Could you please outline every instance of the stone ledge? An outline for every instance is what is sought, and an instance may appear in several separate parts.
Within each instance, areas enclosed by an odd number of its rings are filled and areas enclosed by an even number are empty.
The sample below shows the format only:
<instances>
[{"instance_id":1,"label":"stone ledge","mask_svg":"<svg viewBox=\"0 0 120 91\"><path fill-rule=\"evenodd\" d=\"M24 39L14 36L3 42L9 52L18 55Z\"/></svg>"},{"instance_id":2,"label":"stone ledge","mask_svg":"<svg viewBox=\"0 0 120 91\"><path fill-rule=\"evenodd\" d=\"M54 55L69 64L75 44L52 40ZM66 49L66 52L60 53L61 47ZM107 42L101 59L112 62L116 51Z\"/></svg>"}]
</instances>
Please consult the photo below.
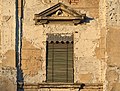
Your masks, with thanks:
<instances>
[{"instance_id":1,"label":"stone ledge","mask_svg":"<svg viewBox=\"0 0 120 91\"><path fill-rule=\"evenodd\" d=\"M103 89L103 84L101 83L43 83L35 84L31 84L25 83L23 86L24 89L35 89L48 88L62 88L60 89L64 88L68 89L66 88L72 88L77 89L75 88L84 89ZM20 84L19 86L21 87Z\"/></svg>"}]
</instances>

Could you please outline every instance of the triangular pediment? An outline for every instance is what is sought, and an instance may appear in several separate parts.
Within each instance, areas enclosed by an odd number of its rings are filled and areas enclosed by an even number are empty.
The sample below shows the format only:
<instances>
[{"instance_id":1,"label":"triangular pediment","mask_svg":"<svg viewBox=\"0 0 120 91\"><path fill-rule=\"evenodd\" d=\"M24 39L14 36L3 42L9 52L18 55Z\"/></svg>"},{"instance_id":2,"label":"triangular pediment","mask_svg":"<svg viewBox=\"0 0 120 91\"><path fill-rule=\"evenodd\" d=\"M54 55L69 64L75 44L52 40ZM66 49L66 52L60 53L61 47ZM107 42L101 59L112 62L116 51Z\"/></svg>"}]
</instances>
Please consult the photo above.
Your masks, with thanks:
<instances>
[{"instance_id":1,"label":"triangular pediment","mask_svg":"<svg viewBox=\"0 0 120 91\"><path fill-rule=\"evenodd\" d=\"M77 22L75 23L79 23L80 21L81 20L85 18L85 14L80 14L76 12L76 11L69 7L61 3L59 3L43 11L38 14L35 14L35 19L34 17L35 21L35 24L44 24L49 22L47 21L53 20L51 21L56 20L58 21L61 20L59 21L64 20L72 20Z\"/></svg>"}]
</instances>

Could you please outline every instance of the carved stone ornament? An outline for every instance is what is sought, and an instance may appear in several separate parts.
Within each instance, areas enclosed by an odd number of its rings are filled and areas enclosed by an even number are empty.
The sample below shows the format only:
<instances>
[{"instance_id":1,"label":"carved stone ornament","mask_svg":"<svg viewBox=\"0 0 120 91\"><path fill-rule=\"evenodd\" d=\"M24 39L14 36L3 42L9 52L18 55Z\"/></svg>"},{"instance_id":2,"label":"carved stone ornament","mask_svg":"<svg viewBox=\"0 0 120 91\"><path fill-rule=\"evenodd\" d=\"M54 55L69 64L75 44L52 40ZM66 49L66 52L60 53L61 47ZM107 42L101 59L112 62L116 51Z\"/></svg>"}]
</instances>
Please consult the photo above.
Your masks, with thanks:
<instances>
[{"instance_id":1,"label":"carved stone ornament","mask_svg":"<svg viewBox=\"0 0 120 91\"><path fill-rule=\"evenodd\" d=\"M45 10L38 14L35 14L34 18L36 26L37 25L42 24L46 24L50 22L51 21L62 21L60 22L65 21L73 21L74 24L78 24L83 20L85 19L86 14L80 14L78 13L74 10L70 8L62 3L59 3Z\"/></svg>"}]
</instances>

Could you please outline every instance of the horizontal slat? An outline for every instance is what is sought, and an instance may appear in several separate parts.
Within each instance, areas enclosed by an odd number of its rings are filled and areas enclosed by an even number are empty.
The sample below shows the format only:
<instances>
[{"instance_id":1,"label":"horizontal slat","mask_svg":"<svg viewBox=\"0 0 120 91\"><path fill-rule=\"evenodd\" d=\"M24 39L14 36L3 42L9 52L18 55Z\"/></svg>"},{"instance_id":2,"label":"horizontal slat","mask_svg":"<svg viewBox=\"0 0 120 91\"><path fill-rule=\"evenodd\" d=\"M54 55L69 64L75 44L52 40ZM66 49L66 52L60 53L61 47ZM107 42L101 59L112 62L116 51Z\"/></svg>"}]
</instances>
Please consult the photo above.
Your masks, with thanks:
<instances>
[{"instance_id":1,"label":"horizontal slat","mask_svg":"<svg viewBox=\"0 0 120 91\"><path fill-rule=\"evenodd\" d=\"M63 79L64 80L59 79L55 79L54 82L67 82Z\"/></svg>"},{"instance_id":2,"label":"horizontal slat","mask_svg":"<svg viewBox=\"0 0 120 91\"><path fill-rule=\"evenodd\" d=\"M48 52L48 56L52 56L53 54L53 50L52 52Z\"/></svg>"},{"instance_id":3,"label":"horizontal slat","mask_svg":"<svg viewBox=\"0 0 120 91\"><path fill-rule=\"evenodd\" d=\"M56 48L55 47L54 52L66 52L68 50L66 48L62 49L64 48L58 48L60 49Z\"/></svg>"},{"instance_id":4,"label":"horizontal slat","mask_svg":"<svg viewBox=\"0 0 120 91\"><path fill-rule=\"evenodd\" d=\"M73 49L73 46L61 45L52 45L48 46L48 49Z\"/></svg>"},{"instance_id":5,"label":"horizontal slat","mask_svg":"<svg viewBox=\"0 0 120 91\"><path fill-rule=\"evenodd\" d=\"M54 79L62 79L60 80L65 79L67 78L64 76L54 76Z\"/></svg>"},{"instance_id":6,"label":"horizontal slat","mask_svg":"<svg viewBox=\"0 0 120 91\"><path fill-rule=\"evenodd\" d=\"M72 48L70 49L63 48L65 49L62 48L58 49L59 48L54 48L50 49L49 47L48 52L54 53L52 52L66 52L70 53L71 52L72 54L73 50Z\"/></svg>"},{"instance_id":7,"label":"horizontal slat","mask_svg":"<svg viewBox=\"0 0 120 91\"><path fill-rule=\"evenodd\" d=\"M65 57L66 59L66 56L67 58L66 53L55 53L54 56L54 58L61 58Z\"/></svg>"},{"instance_id":8,"label":"horizontal slat","mask_svg":"<svg viewBox=\"0 0 120 91\"><path fill-rule=\"evenodd\" d=\"M49 69L55 68L54 69L56 70L61 69L65 69L72 70L73 69L72 66L69 66L68 69L66 64L63 68L63 66L56 65L58 66L50 66L50 65L46 67Z\"/></svg>"},{"instance_id":9,"label":"horizontal slat","mask_svg":"<svg viewBox=\"0 0 120 91\"><path fill-rule=\"evenodd\" d=\"M51 73L53 72L48 72L48 76L56 75L63 76L61 75L62 73L65 78L67 74L67 72L62 72L62 71L58 73L55 72ZM73 76L73 72L69 73L68 72L68 77L72 77Z\"/></svg>"},{"instance_id":10,"label":"horizontal slat","mask_svg":"<svg viewBox=\"0 0 120 91\"><path fill-rule=\"evenodd\" d=\"M64 63L68 61L64 58L56 58L55 57L54 62Z\"/></svg>"},{"instance_id":11,"label":"horizontal slat","mask_svg":"<svg viewBox=\"0 0 120 91\"><path fill-rule=\"evenodd\" d=\"M56 57L56 59L55 57L53 61L56 62L64 63L67 62L66 58L62 57L63 58Z\"/></svg>"},{"instance_id":12,"label":"horizontal slat","mask_svg":"<svg viewBox=\"0 0 120 91\"><path fill-rule=\"evenodd\" d=\"M59 81L64 80L65 82L66 78L67 77L55 77L54 80L56 81L57 80L61 80Z\"/></svg>"},{"instance_id":13,"label":"horizontal slat","mask_svg":"<svg viewBox=\"0 0 120 91\"><path fill-rule=\"evenodd\" d=\"M54 48L67 48L67 45L65 44L54 44Z\"/></svg>"},{"instance_id":14,"label":"horizontal slat","mask_svg":"<svg viewBox=\"0 0 120 91\"><path fill-rule=\"evenodd\" d=\"M67 58L55 58L54 60L50 58L50 61L59 62L65 62L72 63L74 61L71 59L67 60Z\"/></svg>"},{"instance_id":15,"label":"horizontal slat","mask_svg":"<svg viewBox=\"0 0 120 91\"><path fill-rule=\"evenodd\" d=\"M71 69L66 69L62 68L64 69L60 68L62 69L58 68L53 70L50 68L50 69L46 71L48 72L53 72L51 71L55 72L54 71L58 73L63 72L65 72L72 73L73 71L72 67Z\"/></svg>"},{"instance_id":16,"label":"horizontal slat","mask_svg":"<svg viewBox=\"0 0 120 91\"><path fill-rule=\"evenodd\" d=\"M72 67L73 66L72 62L67 64L67 62L48 62L48 67L51 66L58 67L56 68L60 67L64 67L62 66L67 67L65 66Z\"/></svg>"},{"instance_id":17,"label":"horizontal slat","mask_svg":"<svg viewBox=\"0 0 120 91\"><path fill-rule=\"evenodd\" d=\"M50 57L49 56L48 61L53 61L53 59L54 58Z\"/></svg>"},{"instance_id":18,"label":"horizontal slat","mask_svg":"<svg viewBox=\"0 0 120 91\"><path fill-rule=\"evenodd\" d=\"M54 78L59 79L61 78L62 80L62 78L70 80L73 79L73 75L67 77L66 74L62 75L60 75L56 74L58 75L54 74L55 75L49 74L51 75L48 75L49 80L50 79Z\"/></svg>"},{"instance_id":19,"label":"horizontal slat","mask_svg":"<svg viewBox=\"0 0 120 91\"><path fill-rule=\"evenodd\" d=\"M47 44L48 48L53 48L54 45L52 44L47 43L49 44L48 45Z\"/></svg>"}]
</instances>

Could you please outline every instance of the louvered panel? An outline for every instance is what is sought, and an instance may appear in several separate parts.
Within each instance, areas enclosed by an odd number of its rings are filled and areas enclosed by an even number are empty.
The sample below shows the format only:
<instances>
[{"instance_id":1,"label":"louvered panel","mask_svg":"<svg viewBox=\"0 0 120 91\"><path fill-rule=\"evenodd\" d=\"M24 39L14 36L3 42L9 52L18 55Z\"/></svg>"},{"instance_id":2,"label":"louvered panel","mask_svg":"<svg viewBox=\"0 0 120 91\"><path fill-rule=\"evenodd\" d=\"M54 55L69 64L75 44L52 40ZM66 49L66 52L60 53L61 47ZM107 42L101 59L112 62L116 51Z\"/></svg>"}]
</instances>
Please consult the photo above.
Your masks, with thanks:
<instances>
[{"instance_id":1,"label":"louvered panel","mask_svg":"<svg viewBox=\"0 0 120 91\"><path fill-rule=\"evenodd\" d=\"M68 64L68 72L70 70L71 71L72 70L73 72L73 62L69 63Z\"/></svg>"},{"instance_id":2,"label":"louvered panel","mask_svg":"<svg viewBox=\"0 0 120 91\"><path fill-rule=\"evenodd\" d=\"M49 47L48 53L50 52L54 52L53 51L54 48L52 48L50 49Z\"/></svg>"},{"instance_id":3,"label":"louvered panel","mask_svg":"<svg viewBox=\"0 0 120 91\"><path fill-rule=\"evenodd\" d=\"M71 43L69 43L68 46L68 48L73 48L73 44Z\"/></svg>"},{"instance_id":4,"label":"louvered panel","mask_svg":"<svg viewBox=\"0 0 120 91\"><path fill-rule=\"evenodd\" d=\"M66 69L67 66L66 57L67 59L66 55L67 51L65 47L64 49L59 50L59 53L58 51L57 53L58 49L55 49L55 58L54 56L55 62L55 66L53 66L57 69L54 70L54 76L55 74L54 80L58 82L62 82L66 81L66 74L67 76L66 72L67 68ZM63 43L61 46L64 46ZM65 46L66 47L66 44Z\"/></svg>"},{"instance_id":5,"label":"louvered panel","mask_svg":"<svg viewBox=\"0 0 120 91\"><path fill-rule=\"evenodd\" d=\"M67 80L65 78L61 77L62 78L57 78L53 81L56 82L65 82Z\"/></svg>"},{"instance_id":6,"label":"louvered panel","mask_svg":"<svg viewBox=\"0 0 120 91\"><path fill-rule=\"evenodd\" d=\"M52 82L53 80L53 74L52 76L53 72L53 66L52 68L53 56L54 56L53 53L54 49L53 48L53 44L48 44L48 48L47 53L48 53L47 58L48 62L47 60L47 82Z\"/></svg>"},{"instance_id":7,"label":"louvered panel","mask_svg":"<svg viewBox=\"0 0 120 91\"><path fill-rule=\"evenodd\" d=\"M48 60L51 61L53 60L52 56L50 57L49 55Z\"/></svg>"},{"instance_id":8,"label":"louvered panel","mask_svg":"<svg viewBox=\"0 0 120 91\"><path fill-rule=\"evenodd\" d=\"M48 49L48 56L52 56L53 54L54 49L50 49L49 51Z\"/></svg>"},{"instance_id":9,"label":"louvered panel","mask_svg":"<svg viewBox=\"0 0 120 91\"><path fill-rule=\"evenodd\" d=\"M62 52L63 53L55 53L54 56L55 59L61 59L66 58L66 53Z\"/></svg>"},{"instance_id":10,"label":"louvered panel","mask_svg":"<svg viewBox=\"0 0 120 91\"><path fill-rule=\"evenodd\" d=\"M68 53L68 61L73 61L73 53Z\"/></svg>"},{"instance_id":11,"label":"louvered panel","mask_svg":"<svg viewBox=\"0 0 120 91\"><path fill-rule=\"evenodd\" d=\"M69 62L67 63L74 64L72 63L73 61L73 44L71 43L69 44L68 45L68 60ZM72 68L72 65L69 66Z\"/></svg>"},{"instance_id":12,"label":"louvered panel","mask_svg":"<svg viewBox=\"0 0 120 91\"><path fill-rule=\"evenodd\" d=\"M67 52L66 48L62 49L64 48L59 48L58 50L57 48L53 50L55 51L53 52L61 52L59 53L63 52Z\"/></svg>"},{"instance_id":13,"label":"louvered panel","mask_svg":"<svg viewBox=\"0 0 120 91\"><path fill-rule=\"evenodd\" d=\"M60 68L63 66L59 67L61 66L57 67L54 71L57 71L55 72L60 71L62 72L67 70L67 68ZM56 67L55 65L54 67Z\"/></svg>"},{"instance_id":14,"label":"louvered panel","mask_svg":"<svg viewBox=\"0 0 120 91\"><path fill-rule=\"evenodd\" d=\"M50 82L73 82L73 45L71 43L67 44L57 43L59 44L48 44L48 51L47 49L48 53L48 57L47 68L47 81Z\"/></svg>"},{"instance_id":15,"label":"louvered panel","mask_svg":"<svg viewBox=\"0 0 120 91\"><path fill-rule=\"evenodd\" d=\"M62 67L66 67L67 63L61 63L57 64L56 62L55 67L58 67L55 69Z\"/></svg>"},{"instance_id":16,"label":"louvered panel","mask_svg":"<svg viewBox=\"0 0 120 91\"><path fill-rule=\"evenodd\" d=\"M52 70L47 70L47 81L52 81L52 76L53 78L52 74Z\"/></svg>"},{"instance_id":17,"label":"louvered panel","mask_svg":"<svg viewBox=\"0 0 120 91\"><path fill-rule=\"evenodd\" d=\"M49 52L48 55L48 59L51 60L53 59L53 52Z\"/></svg>"},{"instance_id":18,"label":"louvered panel","mask_svg":"<svg viewBox=\"0 0 120 91\"><path fill-rule=\"evenodd\" d=\"M68 71L67 69L68 73L67 81L69 82L73 82L73 73L74 75L73 70L73 44L68 44Z\"/></svg>"},{"instance_id":19,"label":"louvered panel","mask_svg":"<svg viewBox=\"0 0 120 91\"><path fill-rule=\"evenodd\" d=\"M53 45L55 44L51 43L47 43L48 49L51 48L53 48Z\"/></svg>"},{"instance_id":20,"label":"louvered panel","mask_svg":"<svg viewBox=\"0 0 120 91\"><path fill-rule=\"evenodd\" d=\"M73 51L73 49L68 49L68 53L72 53Z\"/></svg>"},{"instance_id":21,"label":"louvered panel","mask_svg":"<svg viewBox=\"0 0 120 91\"><path fill-rule=\"evenodd\" d=\"M73 80L73 75L70 76L69 74L67 79L69 83L70 82L73 82L74 78ZM71 72L71 74L72 74L72 73Z\"/></svg>"},{"instance_id":22,"label":"louvered panel","mask_svg":"<svg viewBox=\"0 0 120 91\"><path fill-rule=\"evenodd\" d=\"M67 45L66 44L58 43L60 44L55 44L54 46L55 50L56 48L59 49L59 48L62 49L66 49L67 47Z\"/></svg>"},{"instance_id":23,"label":"louvered panel","mask_svg":"<svg viewBox=\"0 0 120 91\"><path fill-rule=\"evenodd\" d=\"M63 58L61 58L59 59L55 58L55 59L54 63L58 62L56 63L63 64L65 63L63 62L67 61ZM55 62L55 61L56 61L57 62Z\"/></svg>"},{"instance_id":24,"label":"louvered panel","mask_svg":"<svg viewBox=\"0 0 120 91\"><path fill-rule=\"evenodd\" d=\"M68 68L68 82L73 82L73 68Z\"/></svg>"},{"instance_id":25,"label":"louvered panel","mask_svg":"<svg viewBox=\"0 0 120 91\"><path fill-rule=\"evenodd\" d=\"M65 78L66 74L62 75L60 74L58 75L54 75L54 80L59 79L59 82L61 82L62 78L65 82L67 78L66 77Z\"/></svg>"},{"instance_id":26,"label":"louvered panel","mask_svg":"<svg viewBox=\"0 0 120 91\"><path fill-rule=\"evenodd\" d=\"M57 82L65 82L66 81L66 77L64 76L66 76L66 72L58 72L57 74L57 71L55 75L54 73L54 80Z\"/></svg>"},{"instance_id":27,"label":"louvered panel","mask_svg":"<svg viewBox=\"0 0 120 91\"><path fill-rule=\"evenodd\" d=\"M61 76L65 76L66 74L66 72L64 71L59 71L61 72L57 71L55 73L54 71L54 76L58 76L56 75Z\"/></svg>"}]
</instances>

